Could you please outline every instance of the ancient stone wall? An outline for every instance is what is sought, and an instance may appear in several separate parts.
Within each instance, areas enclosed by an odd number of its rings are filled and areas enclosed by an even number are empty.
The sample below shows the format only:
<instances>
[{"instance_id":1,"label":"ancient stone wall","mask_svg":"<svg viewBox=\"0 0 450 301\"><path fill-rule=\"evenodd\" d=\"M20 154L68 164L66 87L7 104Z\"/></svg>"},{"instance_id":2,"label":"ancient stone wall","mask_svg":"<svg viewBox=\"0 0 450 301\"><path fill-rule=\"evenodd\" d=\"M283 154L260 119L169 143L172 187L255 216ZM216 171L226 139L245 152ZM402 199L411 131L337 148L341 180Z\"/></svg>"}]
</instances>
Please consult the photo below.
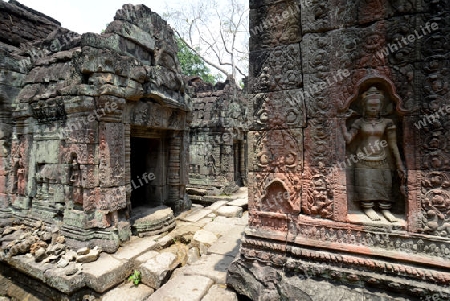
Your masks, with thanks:
<instances>
[{"instance_id":1,"label":"ancient stone wall","mask_svg":"<svg viewBox=\"0 0 450 301\"><path fill-rule=\"evenodd\" d=\"M98 245L108 252L114 252L130 234L130 220L134 208L141 205L151 207L168 205L177 213L189 208L190 204L185 192L188 170L189 135L187 129L189 124L190 98L184 91L185 87L176 54L177 50L172 31L166 22L144 5L123 5L103 34L88 33L81 35L60 27L56 21L22 6L15 1L1 2L2 25L10 20L24 27L0 27L5 38L0 41L0 65L2 73L0 91L0 160L0 213L5 222L18 217L24 222L39 220L59 225L68 245L75 247ZM158 144L160 148L155 157L136 157L142 147ZM35 24L36 35L28 34L28 24ZM140 139L153 142L131 147ZM162 163L157 166L148 164L156 158ZM130 166L143 166L142 174ZM143 199L135 200L137 194Z\"/></svg>"},{"instance_id":2,"label":"ancient stone wall","mask_svg":"<svg viewBox=\"0 0 450 301\"><path fill-rule=\"evenodd\" d=\"M229 284L254 300L263 295L272 295L274 301L302 296L307 300L331 300L332 296L343 293L342 299L360 298L372 291L388 299L399 295L409 299L431 298L449 299L450 290L442 288L450 283L449 201L448 178L448 105L450 9L448 1L250 1L250 74L249 78L251 118L249 137L249 200L250 226L243 241L240 258L230 267ZM325 293L319 280L361 288L355 296L332 285Z\"/></svg>"},{"instance_id":3,"label":"ancient stone wall","mask_svg":"<svg viewBox=\"0 0 450 301\"><path fill-rule=\"evenodd\" d=\"M0 2L0 30L2 34L0 41L6 44L9 44L18 47L23 43L37 41L35 40L45 39L52 31L61 26L59 22L39 12L33 10L23 5L16 1L9 1L9 3L5 2Z\"/></svg>"},{"instance_id":4,"label":"ancient stone wall","mask_svg":"<svg viewBox=\"0 0 450 301\"><path fill-rule=\"evenodd\" d=\"M210 195L218 195L232 192L240 186L246 185L247 166L246 153L248 124L247 123L247 98L243 91L232 82L218 83L214 86L197 78L192 78L187 81L192 98L193 108L192 123L190 127L190 157L189 186L195 188L196 195L190 197L194 199L201 198L200 191Z\"/></svg>"}]
</instances>

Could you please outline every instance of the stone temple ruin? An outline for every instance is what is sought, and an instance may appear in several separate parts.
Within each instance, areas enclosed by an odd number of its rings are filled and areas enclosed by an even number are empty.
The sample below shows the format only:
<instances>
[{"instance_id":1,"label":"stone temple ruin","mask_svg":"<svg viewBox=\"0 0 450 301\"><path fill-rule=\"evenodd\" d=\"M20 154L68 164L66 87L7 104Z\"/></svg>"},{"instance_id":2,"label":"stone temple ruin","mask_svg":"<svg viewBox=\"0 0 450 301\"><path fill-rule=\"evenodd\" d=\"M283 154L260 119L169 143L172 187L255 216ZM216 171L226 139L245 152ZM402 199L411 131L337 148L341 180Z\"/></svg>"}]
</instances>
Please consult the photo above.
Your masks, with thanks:
<instances>
[{"instance_id":1,"label":"stone temple ruin","mask_svg":"<svg viewBox=\"0 0 450 301\"><path fill-rule=\"evenodd\" d=\"M240 186L247 186L247 164L247 134L248 130L247 115L247 99L244 93L238 88L234 82L218 83L214 86L195 77L188 80L188 88L192 96L193 118L190 128L189 189L190 199L194 202L208 203L208 197L212 202L216 198L209 198L209 195L215 196L232 193Z\"/></svg>"},{"instance_id":2,"label":"stone temple ruin","mask_svg":"<svg viewBox=\"0 0 450 301\"><path fill-rule=\"evenodd\" d=\"M170 207L176 214L191 207L185 189L188 180L189 120L190 104L176 54L177 50L172 31L165 21L146 7L126 5L118 11L102 35L90 33L80 35L63 28L55 20L25 7L14 1L1 2L2 29L0 62L2 70L0 93L1 116L0 191L0 215L3 223L10 223L16 219L28 224L40 220L53 225L60 225L60 234L65 237L67 245L74 247L97 246L108 252L116 251L120 243L127 240L133 231L143 235L160 233L174 227L174 217ZM159 220L147 220L145 216L159 210Z\"/></svg>"},{"instance_id":3,"label":"stone temple ruin","mask_svg":"<svg viewBox=\"0 0 450 301\"><path fill-rule=\"evenodd\" d=\"M77 270L61 272L49 266L44 274L40 268L40 256L59 254L65 245L81 250L78 255L87 263L100 251L92 246L112 254L133 235L145 236L165 232L174 228L174 216L192 206L187 192L195 202L207 202L242 185L249 185L249 220L238 256L228 268L227 285L253 300L450 300L450 205L449 142L446 133L450 126L449 56L450 2L445 0L341 1L250 0L250 72L244 93L229 82L212 87L196 78L185 79L181 75L173 33L167 23L145 6L124 5L102 34L86 33L82 35L63 29L57 21L11 0L0 4L0 222L3 241L28 226L33 235L23 235L15 246L2 242L0 269L12 275L28 275L67 295L87 288L101 294L115 285L104 279L97 282ZM132 263L113 260L124 279L132 269Z\"/></svg>"},{"instance_id":4,"label":"stone temple ruin","mask_svg":"<svg viewBox=\"0 0 450 301\"><path fill-rule=\"evenodd\" d=\"M240 257L230 266L228 283L239 292L255 300L395 300L450 299L450 236L449 143L449 63L450 1L355 1L250 1L250 46L249 103L251 124L249 130L249 224L242 242Z\"/></svg>"}]
</instances>

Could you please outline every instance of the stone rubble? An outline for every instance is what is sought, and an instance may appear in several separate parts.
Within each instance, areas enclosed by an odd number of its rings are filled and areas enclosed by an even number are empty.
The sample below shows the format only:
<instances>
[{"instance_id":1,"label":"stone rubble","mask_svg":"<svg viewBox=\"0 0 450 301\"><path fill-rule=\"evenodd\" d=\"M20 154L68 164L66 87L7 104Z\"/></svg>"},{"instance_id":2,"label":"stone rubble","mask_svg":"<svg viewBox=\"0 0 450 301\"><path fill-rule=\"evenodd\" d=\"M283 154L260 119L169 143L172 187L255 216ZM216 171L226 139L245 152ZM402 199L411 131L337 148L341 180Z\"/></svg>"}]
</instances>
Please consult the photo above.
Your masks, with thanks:
<instances>
[{"instance_id":1,"label":"stone rubble","mask_svg":"<svg viewBox=\"0 0 450 301\"><path fill-rule=\"evenodd\" d=\"M93 291L85 295L83 300L103 301L118 300L166 300L163 298L173 298L177 300L194 300L207 301L211 299L237 301L237 294L226 287L226 276L228 267L238 253L241 237L248 222L248 213L246 212L240 217L229 218L222 216L211 218L204 217L192 222L184 221L198 215L198 211L205 210L211 211L227 206L226 201L212 205L209 209L198 206L175 220L175 228L160 235L138 237L134 236L114 254L103 253L99 247L85 247L73 250L61 243L63 240L58 232L42 223L36 228L13 225L4 229L10 239L7 244L16 245L33 236L33 231L39 233L39 237L48 237L47 241L38 240L33 246L34 255L30 249L27 254L10 256L9 264L25 273L29 274L61 292L69 294L86 287ZM141 275L140 283L136 286L126 279L135 271L139 271ZM44 256L45 260L37 260L39 256ZM48 255L48 250L53 253Z\"/></svg>"}]
</instances>

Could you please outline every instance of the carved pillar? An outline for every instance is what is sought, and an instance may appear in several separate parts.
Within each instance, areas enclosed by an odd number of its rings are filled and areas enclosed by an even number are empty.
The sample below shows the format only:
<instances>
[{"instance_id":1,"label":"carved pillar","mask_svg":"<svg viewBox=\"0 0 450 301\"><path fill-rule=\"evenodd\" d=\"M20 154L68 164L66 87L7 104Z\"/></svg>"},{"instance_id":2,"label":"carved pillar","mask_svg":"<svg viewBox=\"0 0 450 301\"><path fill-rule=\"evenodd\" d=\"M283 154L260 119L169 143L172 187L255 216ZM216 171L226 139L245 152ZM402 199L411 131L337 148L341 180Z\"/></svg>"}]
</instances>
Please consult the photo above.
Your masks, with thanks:
<instances>
[{"instance_id":1,"label":"carved pillar","mask_svg":"<svg viewBox=\"0 0 450 301\"><path fill-rule=\"evenodd\" d=\"M7 180L8 170L6 164L7 157L7 153L5 144L5 140L0 140L0 208L6 209L8 206L8 201L6 191L7 193Z\"/></svg>"},{"instance_id":2,"label":"carved pillar","mask_svg":"<svg viewBox=\"0 0 450 301\"><path fill-rule=\"evenodd\" d=\"M240 172L241 180L243 185L246 186L248 185L248 181L247 176L248 170L247 165L248 167L247 160L247 155L248 157L247 150L247 134L244 134L244 140L241 141L240 146L240 153L239 151L241 165L240 166Z\"/></svg>"},{"instance_id":3,"label":"carved pillar","mask_svg":"<svg viewBox=\"0 0 450 301\"><path fill-rule=\"evenodd\" d=\"M173 132L170 142L168 174L169 194L167 204L171 206L175 213L178 214L181 210L182 205L180 199L184 197L181 184L181 178L180 174L181 166L181 156L182 138L179 132Z\"/></svg>"}]
</instances>

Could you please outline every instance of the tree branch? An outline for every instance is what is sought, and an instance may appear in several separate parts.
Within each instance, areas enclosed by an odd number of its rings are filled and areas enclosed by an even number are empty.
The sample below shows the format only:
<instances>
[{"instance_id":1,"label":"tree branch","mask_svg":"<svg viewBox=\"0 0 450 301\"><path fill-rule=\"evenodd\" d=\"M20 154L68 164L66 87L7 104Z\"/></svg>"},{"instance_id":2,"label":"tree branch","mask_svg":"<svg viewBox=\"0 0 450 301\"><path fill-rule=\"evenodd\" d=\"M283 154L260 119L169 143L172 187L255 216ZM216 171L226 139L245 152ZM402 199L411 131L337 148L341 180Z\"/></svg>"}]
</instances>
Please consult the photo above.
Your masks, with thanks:
<instances>
[{"instance_id":1,"label":"tree branch","mask_svg":"<svg viewBox=\"0 0 450 301\"><path fill-rule=\"evenodd\" d=\"M211 61L207 59L200 53L185 41L181 36L177 30L173 29L174 31L181 40L187 47L197 55L202 58L205 62L215 68L226 76L228 77L230 75L226 70L222 68L218 65Z\"/></svg>"}]
</instances>

